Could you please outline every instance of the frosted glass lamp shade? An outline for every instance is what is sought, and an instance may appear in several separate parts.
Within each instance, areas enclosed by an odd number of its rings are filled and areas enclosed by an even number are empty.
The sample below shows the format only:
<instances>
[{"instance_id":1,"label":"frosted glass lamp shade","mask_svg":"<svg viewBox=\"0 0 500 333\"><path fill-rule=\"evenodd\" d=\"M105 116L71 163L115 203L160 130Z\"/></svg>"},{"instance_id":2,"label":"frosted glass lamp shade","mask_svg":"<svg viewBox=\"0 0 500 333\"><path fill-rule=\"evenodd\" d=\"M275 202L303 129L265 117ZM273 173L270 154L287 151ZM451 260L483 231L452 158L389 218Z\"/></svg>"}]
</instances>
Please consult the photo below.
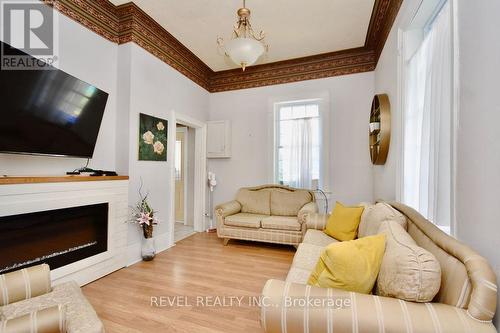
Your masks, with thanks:
<instances>
[{"instance_id":1,"label":"frosted glass lamp shade","mask_svg":"<svg viewBox=\"0 0 500 333\"><path fill-rule=\"evenodd\" d=\"M239 37L231 40L225 45L225 49L227 54L231 59L235 63L245 69L246 66L249 66L256 62L259 57L264 53L265 49L262 43L252 38L247 38Z\"/></svg>"}]
</instances>

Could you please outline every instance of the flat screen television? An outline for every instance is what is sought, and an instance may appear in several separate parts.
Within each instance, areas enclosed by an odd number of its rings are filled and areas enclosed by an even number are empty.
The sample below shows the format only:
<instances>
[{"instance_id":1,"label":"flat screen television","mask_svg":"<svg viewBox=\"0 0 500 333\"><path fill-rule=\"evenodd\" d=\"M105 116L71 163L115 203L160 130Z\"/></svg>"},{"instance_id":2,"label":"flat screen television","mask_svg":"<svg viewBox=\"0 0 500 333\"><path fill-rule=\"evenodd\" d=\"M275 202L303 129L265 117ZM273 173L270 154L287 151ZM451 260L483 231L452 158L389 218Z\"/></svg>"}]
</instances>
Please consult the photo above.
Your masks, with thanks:
<instances>
[{"instance_id":1,"label":"flat screen television","mask_svg":"<svg viewBox=\"0 0 500 333\"><path fill-rule=\"evenodd\" d=\"M88 158L92 157L107 100L108 94L92 85L53 67L43 70L0 70L0 152L5 153L35 154L80 157ZM29 56L23 52L12 48L7 44L2 42L2 47L9 48L9 56L15 52L20 55Z\"/></svg>"}]
</instances>

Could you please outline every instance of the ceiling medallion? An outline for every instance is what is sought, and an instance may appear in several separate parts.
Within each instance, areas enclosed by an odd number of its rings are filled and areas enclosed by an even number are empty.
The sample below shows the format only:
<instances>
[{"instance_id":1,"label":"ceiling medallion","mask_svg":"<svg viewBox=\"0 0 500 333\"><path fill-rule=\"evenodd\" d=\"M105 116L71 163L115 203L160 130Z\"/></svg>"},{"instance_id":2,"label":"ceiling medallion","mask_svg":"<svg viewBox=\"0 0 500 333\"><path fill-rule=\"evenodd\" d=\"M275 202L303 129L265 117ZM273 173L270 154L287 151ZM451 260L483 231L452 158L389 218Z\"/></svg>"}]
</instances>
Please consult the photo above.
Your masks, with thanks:
<instances>
[{"instance_id":1,"label":"ceiling medallion","mask_svg":"<svg viewBox=\"0 0 500 333\"><path fill-rule=\"evenodd\" d=\"M262 30L257 36L254 32L250 23L250 10L245 5L245 0L243 0L243 8L238 9L237 13L238 17L238 20L233 29L232 39L224 45L223 38L219 37L217 40L217 44L223 49L226 55L244 71L247 66L254 64L261 55L268 51L269 46L264 43L265 34Z\"/></svg>"}]
</instances>

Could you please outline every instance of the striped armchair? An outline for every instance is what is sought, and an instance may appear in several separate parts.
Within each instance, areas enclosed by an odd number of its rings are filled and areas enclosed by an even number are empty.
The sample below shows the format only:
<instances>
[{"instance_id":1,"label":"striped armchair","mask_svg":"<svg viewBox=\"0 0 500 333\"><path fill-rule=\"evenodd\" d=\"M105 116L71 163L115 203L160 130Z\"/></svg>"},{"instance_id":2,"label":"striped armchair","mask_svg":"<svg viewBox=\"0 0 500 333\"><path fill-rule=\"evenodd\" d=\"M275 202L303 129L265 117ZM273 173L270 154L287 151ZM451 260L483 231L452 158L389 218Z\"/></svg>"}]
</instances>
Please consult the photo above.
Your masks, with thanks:
<instances>
[{"instance_id":1,"label":"striped armchair","mask_svg":"<svg viewBox=\"0 0 500 333\"><path fill-rule=\"evenodd\" d=\"M394 298L351 292L330 288L320 288L307 285L305 283L320 254L322 247L337 240L332 239L328 240L322 231L327 217L311 213L307 222L308 231L296 254L286 281L270 280L264 285L261 312L261 321L265 331L270 333L301 332L319 333L328 332L368 332L388 332L491 333L497 332L492 323L496 308L497 293L496 276L487 261L473 250L446 234L411 208L398 203L390 204L407 217L408 232L418 245L433 254L440 263L442 275L441 288L431 303L409 302ZM307 244L317 244L316 248Z\"/></svg>"},{"instance_id":2,"label":"striped armchair","mask_svg":"<svg viewBox=\"0 0 500 333\"><path fill-rule=\"evenodd\" d=\"M0 333L42 332L85 333L101 333L105 331L102 323L97 316L93 308L80 291L80 287L74 282L68 282L52 287L49 265L44 264L0 275Z\"/></svg>"}]
</instances>

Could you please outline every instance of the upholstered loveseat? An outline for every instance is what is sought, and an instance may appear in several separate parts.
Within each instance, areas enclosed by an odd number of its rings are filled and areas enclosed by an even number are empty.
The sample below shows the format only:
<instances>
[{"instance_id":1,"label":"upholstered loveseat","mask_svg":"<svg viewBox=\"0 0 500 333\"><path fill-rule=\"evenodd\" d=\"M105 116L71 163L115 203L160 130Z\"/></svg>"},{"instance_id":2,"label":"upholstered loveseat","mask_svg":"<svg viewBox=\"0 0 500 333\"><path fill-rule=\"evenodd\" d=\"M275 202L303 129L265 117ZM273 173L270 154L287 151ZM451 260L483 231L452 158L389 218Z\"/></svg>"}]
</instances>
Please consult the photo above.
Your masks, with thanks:
<instances>
[{"instance_id":1,"label":"upholstered loveseat","mask_svg":"<svg viewBox=\"0 0 500 333\"><path fill-rule=\"evenodd\" d=\"M49 265L44 264L0 275L0 333L42 332L83 333L104 333L104 327L93 308L84 296L76 282L72 281L60 284L52 288Z\"/></svg>"},{"instance_id":2,"label":"upholstered loveseat","mask_svg":"<svg viewBox=\"0 0 500 333\"><path fill-rule=\"evenodd\" d=\"M306 230L305 221L308 214L317 212L317 207L313 193L306 190L277 185L262 185L264 186L241 188L238 192L235 200L219 205L215 209L217 224L217 231L218 237L223 238L226 246L229 239L237 239L296 245L300 244Z\"/></svg>"},{"instance_id":3,"label":"upholstered loveseat","mask_svg":"<svg viewBox=\"0 0 500 333\"><path fill-rule=\"evenodd\" d=\"M490 333L497 332L491 321L495 313L497 296L496 276L487 261L472 249L446 234L411 208L398 203L389 203L406 218L407 232L418 246L430 252L438 260L441 270L441 281L439 291L430 303L413 302L395 298L379 296L375 294L363 294L331 288L321 288L307 285L308 278L325 246L338 241L322 232L326 224L328 215L310 214L307 218L307 232L295 255L291 268L285 281L277 280L268 280L263 289L263 300L261 310L261 323L266 332L272 333L291 332L308 332L312 333L335 332L341 333L350 332L368 333L377 332L391 332Z\"/></svg>"}]
</instances>

